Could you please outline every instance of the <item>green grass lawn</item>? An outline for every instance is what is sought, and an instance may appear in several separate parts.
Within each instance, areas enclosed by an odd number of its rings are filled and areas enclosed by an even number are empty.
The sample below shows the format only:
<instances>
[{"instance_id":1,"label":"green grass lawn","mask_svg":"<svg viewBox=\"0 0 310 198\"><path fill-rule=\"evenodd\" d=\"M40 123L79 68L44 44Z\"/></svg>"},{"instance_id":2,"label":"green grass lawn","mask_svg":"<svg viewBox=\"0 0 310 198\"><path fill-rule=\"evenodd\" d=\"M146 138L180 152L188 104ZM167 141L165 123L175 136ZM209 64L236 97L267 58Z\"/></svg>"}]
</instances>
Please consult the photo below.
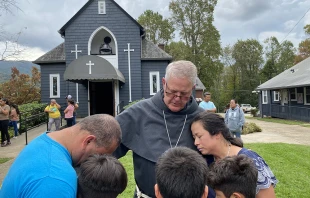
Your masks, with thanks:
<instances>
[{"instance_id":1,"label":"green grass lawn","mask_svg":"<svg viewBox=\"0 0 310 198\"><path fill-rule=\"evenodd\" d=\"M277 198L298 198L309 197L310 193L310 157L310 147L308 146L290 144L278 143L254 143L252 144L246 144L245 147L251 149L256 152L263 157L274 173L279 181L279 182L275 189ZM128 176L129 182L127 188L119 197L126 198L133 197L135 186L134 178L133 174L132 155L131 151L127 155L120 159L126 169Z\"/></svg>"},{"instance_id":2,"label":"green grass lawn","mask_svg":"<svg viewBox=\"0 0 310 198\"><path fill-rule=\"evenodd\" d=\"M294 120L290 120L275 118L265 117L267 118L253 117L246 117L246 119L255 119L268 122L278 123L292 125L298 125L306 127L310 127L310 123L301 121Z\"/></svg>"},{"instance_id":3,"label":"green grass lawn","mask_svg":"<svg viewBox=\"0 0 310 198\"><path fill-rule=\"evenodd\" d=\"M0 164L2 164L12 159L13 158L0 158Z\"/></svg>"}]
</instances>

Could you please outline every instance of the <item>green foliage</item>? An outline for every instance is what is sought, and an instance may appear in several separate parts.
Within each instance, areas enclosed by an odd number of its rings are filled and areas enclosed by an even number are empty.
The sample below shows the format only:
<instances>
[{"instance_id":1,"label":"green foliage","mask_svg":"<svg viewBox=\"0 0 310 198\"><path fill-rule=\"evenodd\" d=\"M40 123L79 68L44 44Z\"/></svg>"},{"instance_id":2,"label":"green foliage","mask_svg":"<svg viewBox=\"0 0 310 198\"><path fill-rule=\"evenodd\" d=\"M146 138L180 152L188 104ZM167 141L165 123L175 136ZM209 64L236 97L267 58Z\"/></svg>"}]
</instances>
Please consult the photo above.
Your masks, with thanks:
<instances>
[{"instance_id":1,"label":"green foliage","mask_svg":"<svg viewBox=\"0 0 310 198\"><path fill-rule=\"evenodd\" d=\"M243 127L242 133L243 135L252 133L257 132L261 132L262 130L257 124L253 123L246 122Z\"/></svg>"},{"instance_id":2,"label":"green foliage","mask_svg":"<svg viewBox=\"0 0 310 198\"><path fill-rule=\"evenodd\" d=\"M118 196L118 198L126 198L133 197L135 190L135 185L136 185L134 177L134 171L133 164L132 151L129 151L125 156L120 159L120 161L123 165L127 173L128 180L128 184L127 187L123 193Z\"/></svg>"},{"instance_id":3,"label":"green foliage","mask_svg":"<svg viewBox=\"0 0 310 198\"><path fill-rule=\"evenodd\" d=\"M28 127L28 128L36 126L43 123L47 121L47 114L45 113L43 113L45 108L48 104L44 103L32 102L34 103L23 104L25 105L20 105L19 108L21 114L20 118L21 116L20 122L21 122L19 131L22 133L26 131L26 127Z\"/></svg>"},{"instance_id":4,"label":"green foliage","mask_svg":"<svg viewBox=\"0 0 310 198\"><path fill-rule=\"evenodd\" d=\"M138 21L144 28L146 32L146 37L150 40L155 44L162 43L167 44L174 36L174 30L175 30L171 22L167 19L163 19L163 16L161 15L157 12L156 13L151 10L146 10L145 12L138 17Z\"/></svg>"},{"instance_id":5,"label":"green foliage","mask_svg":"<svg viewBox=\"0 0 310 198\"><path fill-rule=\"evenodd\" d=\"M245 147L250 149L258 153L264 159L271 169L275 175L279 182L275 189L276 197L283 198L294 198L307 197L310 193L310 189L307 184L309 183L310 179L310 161L308 156L310 155L310 148L309 146L289 144L279 143L256 143L252 144L246 144Z\"/></svg>"},{"instance_id":6,"label":"green foliage","mask_svg":"<svg viewBox=\"0 0 310 198\"><path fill-rule=\"evenodd\" d=\"M266 48L265 53L267 60L267 61L264 66L260 72L261 77L261 81L264 82L270 79L286 70L293 66L294 62L295 54L295 49L293 43L289 41L285 41L280 44L277 39L276 37L270 37L265 40Z\"/></svg>"},{"instance_id":7,"label":"green foliage","mask_svg":"<svg viewBox=\"0 0 310 198\"><path fill-rule=\"evenodd\" d=\"M198 0L194 1L186 0L174 0L169 3L169 8L171 12L171 20L177 29L180 30L180 35L183 43L178 43L179 47L185 47L184 51L181 49L178 50L186 53L179 53L184 55L183 57L179 55L176 59L183 59L191 61L197 66L198 76L205 86L207 90L213 92L214 88L214 85L217 85L217 80L222 72L223 66L219 60L219 57L221 53L220 38L220 34L213 24L213 16L214 8L217 4L217 0ZM178 54L176 50L174 50L174 54ZM215 99L217 96L214 96Z\"/></svg>"},{"instance_id":8,"label":"green foliage","mask_svg":"<svg viewBox=\"0 0 310 198\"><path fill-rule=\"evenodd\" d=\"M141 98L143 99L133 101L127 105L123 107L125 108L123 109L126 109L135 104L142 100L144 100L144 98Z\"/></svg>"},{"instance_id":9,"label":"green foliage","mask_svg":"<svg viewBox=\"0 0 310 198\"><path fill-rule=\"evenodd\" d=\"M233 46L232 57L235 61L234 66L238 76L238 85L239 89L235 92L233 97L237 99L239 102L251 104L257 106L258 102L257 95L251 93L255 90L260 83L259 70L263 62L263 46L257 40L253 39L248 39L244 41L240 40Z\"/></svg>"},{"instance_id":10,"label":"green foliage","mask_svg":"<svg viewBox=\"0 0 310 198\"><path fill-rule=\"evenodd\" d=\"M310 156L310 147L308 146L290 144L278 143L252 143L250 144L245 144L245 147L254 151L258 153L267 163L279 181L275 189L276 195L277 197L284 198L288 197L293 198L305 197L310 194L310 188L306 187L310 179L310 160L308 156ZM126 156L120 159L126 170L128 175L128 185L125 191L117 197L124 198L132 197L135 189L134 171L133 166L132 157L132 153L133 152L129 151Z\"/></svg>"},{"instance_id":11,"label":"green foliage","mask_svg":"<svg viewBox=\"0 0 310 198\"><path fill-rule=\"evenodd\" d=\"M2 164L12 159L13 158L0 158L0 164Z\"/></svg>"},{"instance_id":12,"label":"green foliage","mask_svg":"<svg viewBox=\"0 0 310 198\"><path fill-rule=\"evenodd\" d=\"M257 109L251 109L251 111L250 112L253 117L256 117L257 116L257 112L260 111L256 108Z\"/></svg>"}]
</instances>

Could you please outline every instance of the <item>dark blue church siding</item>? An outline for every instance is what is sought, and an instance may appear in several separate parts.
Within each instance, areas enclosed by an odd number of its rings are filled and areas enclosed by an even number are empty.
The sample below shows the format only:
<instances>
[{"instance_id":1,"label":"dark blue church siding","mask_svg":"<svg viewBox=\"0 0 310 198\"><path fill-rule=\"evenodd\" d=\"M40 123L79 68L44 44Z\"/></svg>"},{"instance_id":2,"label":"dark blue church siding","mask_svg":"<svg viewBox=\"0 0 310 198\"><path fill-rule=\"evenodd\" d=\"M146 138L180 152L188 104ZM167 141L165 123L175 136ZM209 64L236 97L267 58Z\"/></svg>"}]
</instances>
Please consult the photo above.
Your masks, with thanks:
<instances>
[{"instance_id":1,"label":"dark blue church siding","mask_svg":"<svg viewBox=\"0 0 310 198\"><path fill-rule=\"evenodd\" d=\"M141 46L140 27L112 2L108 0L106 0L106 15L98 15L98 1L94 1L84 9L80 15L71 22L65 30L65 35L66 65L69 65L75 58L75 54L70 51L75 49L75 44L78 44L78 50L82 50L82 53L79 53L78 56L87 55L88 49L88 42L91 35L97 28L103 26L109 29L114 35L117 41L118 49L118 68L125 78L126 82L120 90L120 101L124 101L125 105L128 104L129 98L128 52L123 51L128 48L127 43L130 43L130 48L135 50L131 54L131 70L132 100L136 100L142 98L141 71ZM84 89L80 91L80 102L87 103L87 97L81 97L82 94L87 96L87 90L83 93ZM71 85L69 92L75 92L75 85ZM84 114L84 110L80 109L81 113Z\"/></svg>"},{"instance_id":2,"label":"dark blue church siding","mask_svg":"<svg viewBox=\"0 0 310 198\"><path fill-rule=\"evenodd\" d=\"M142 90L143 98L147 98L151 97L150 92L150 84L149 73L154 71L155 72L159 71L160 88L162 88L162 78L164 77L166 68L169 63L169 61L155 61L157 62L151 61L142 61L142 82L143 86Z\"/></svg>"}]
</instances>

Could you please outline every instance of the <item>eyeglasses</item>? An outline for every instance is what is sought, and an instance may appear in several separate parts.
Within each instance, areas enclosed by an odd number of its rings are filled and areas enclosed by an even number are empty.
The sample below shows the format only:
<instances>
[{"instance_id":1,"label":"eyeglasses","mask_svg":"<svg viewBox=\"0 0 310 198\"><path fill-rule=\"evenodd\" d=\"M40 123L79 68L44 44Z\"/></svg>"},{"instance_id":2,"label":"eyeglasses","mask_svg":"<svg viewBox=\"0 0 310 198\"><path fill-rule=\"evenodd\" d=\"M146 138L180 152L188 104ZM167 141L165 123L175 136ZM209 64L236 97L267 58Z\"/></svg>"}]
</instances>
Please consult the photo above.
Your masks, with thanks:
<instances>
[{"instance_id":1,"label":"eyeglasses","mask_svg":"<svg viewBox=\"0 0 310 198\"><path fill-rule=\"evenodd\" d=\"M188 101L191 95L191 91L189 92L180 92L180 95L177 95L178 91L171 90L168 86L167 81L166 84L166 92L165 90L166 95L170 98L174 98L179 97L180 99L180 100L184 101ZM170 91L167 91L168 90Z\"/></svg>"}]
</instances>

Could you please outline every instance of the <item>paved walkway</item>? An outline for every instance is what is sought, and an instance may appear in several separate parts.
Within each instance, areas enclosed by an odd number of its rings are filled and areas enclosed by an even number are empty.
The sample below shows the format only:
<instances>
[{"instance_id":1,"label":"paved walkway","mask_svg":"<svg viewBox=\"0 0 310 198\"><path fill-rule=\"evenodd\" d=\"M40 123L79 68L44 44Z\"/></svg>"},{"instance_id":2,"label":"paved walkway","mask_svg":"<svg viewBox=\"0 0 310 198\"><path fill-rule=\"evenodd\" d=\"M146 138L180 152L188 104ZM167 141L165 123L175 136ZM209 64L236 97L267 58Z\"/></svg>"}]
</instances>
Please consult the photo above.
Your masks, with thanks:
<instances>
[{"instance_id":1,"label":"paved walkway","mask_svg":"<svg viewBox=\"0 0 310 198\"><path fill-rule=\"evenodd\" d=\"M14 160L14 159L19 153L26 145L26 133L23 133L23 134L17 137L17 139L11 138L11 143L13 143L9 146L4 147L0 147L0 158L11 158L13 159L9 161L0 165L0 184L1 184L9 168ZM27 132L28 142L28 144L35 138L46 131L47 127L46 124L44 124Z\"/></svg>"},{"instance_id":2,"label":"paved walkway","mask_svg":"<svg viewBox=\"0 0 310 198\"><path fill-rule=\"evenodd\" d=\"M262 128L263 132L250 134L246 135L242 135L242 140L243 138L244 143L255 143L259 142L266 143L273 143L278 142L295 144L310 145L310 128L308 128L296 125L290 125L274 123L261 121L253 119L246 119L246 122L254 122ZM25 146L25 132L16 139L11 139L12 145L5 147L0 147L0 158L8 157L13 159L7 162L0 165L0 184L1 184L6 174L14 159ZM36 137L46 131L46 125L42 125L38 127L29 131L28 134L28 143Z\"/></svg>"}]
</instances>

